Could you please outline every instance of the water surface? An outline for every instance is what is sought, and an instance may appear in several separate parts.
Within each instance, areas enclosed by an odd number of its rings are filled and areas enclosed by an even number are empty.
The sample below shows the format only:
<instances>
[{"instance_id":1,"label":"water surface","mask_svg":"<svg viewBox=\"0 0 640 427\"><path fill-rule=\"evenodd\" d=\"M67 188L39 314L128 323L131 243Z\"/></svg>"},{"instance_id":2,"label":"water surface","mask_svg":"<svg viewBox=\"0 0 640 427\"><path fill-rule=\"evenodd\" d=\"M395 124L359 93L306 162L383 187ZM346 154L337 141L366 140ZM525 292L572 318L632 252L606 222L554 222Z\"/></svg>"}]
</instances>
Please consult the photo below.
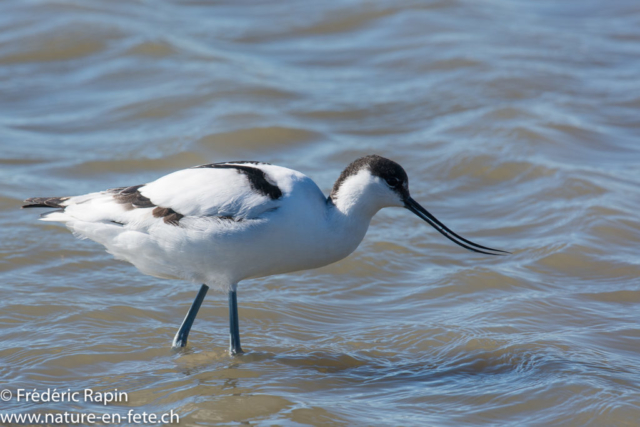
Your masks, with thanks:
<instances>
[{"instance_id":1,"label":"water surface","mask_svg":"<svg viewBox=\"0 0 640 427\"><path fill-rule=\"evenodd\" d=\"M177 411L183 425L389 426L530 425L637 425L640 418L640 264L638 257L640 196L640 8L636 1L384 1L284 2L114 1L13 1L0 5L0 388L126 390L130 402L109 405L0 402L6 413ZM389 209L378 214L360 248L349 258L322 269L244 282L238 290L244 357L228 357L227 295L209 293L185 351L175 352L168 347L197 290L197 285L145 277L130 265L114 260L93 242L76 240L64 227L36 221L37 212L17 210L24 197L70 195L144 183L180 168L218 161L243 159L262 160L300 170L314 179L327 194L343 167L356 158L374 152L400 162L409 173L413 197L458 233L477 242L514 252L511 256L496 258L463 251L403 209Z\"/></svg>"}]
</instances>

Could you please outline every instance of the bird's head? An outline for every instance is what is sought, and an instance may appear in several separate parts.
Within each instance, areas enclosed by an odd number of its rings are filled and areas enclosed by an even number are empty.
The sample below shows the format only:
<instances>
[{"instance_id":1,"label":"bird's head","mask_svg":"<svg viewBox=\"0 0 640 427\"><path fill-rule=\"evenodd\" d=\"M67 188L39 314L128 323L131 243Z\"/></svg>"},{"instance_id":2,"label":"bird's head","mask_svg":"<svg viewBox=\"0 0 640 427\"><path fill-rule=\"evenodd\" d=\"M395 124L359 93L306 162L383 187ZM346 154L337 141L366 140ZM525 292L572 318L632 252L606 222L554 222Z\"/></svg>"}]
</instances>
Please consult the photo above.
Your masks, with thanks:
<instances>
[{"instance_id":1,"label":"bird's head","mask_svg":"<svg viewBox=\"0 0 640 427\"><path fill-rule=\"evenodd\" d=\"M507 252L479 245L461 237L444 225L410 196L408 176L404 169L396 162L377 155L370 155L358 159L351 163L342 173L334 185L330 198L335 204L339 204L347 210L356 205L363 205L372 215L380 209L386 207L404 207L428 223L447 238L457 244L471 251L493 255L507 254Z\"/></svg>"}]
</instances>

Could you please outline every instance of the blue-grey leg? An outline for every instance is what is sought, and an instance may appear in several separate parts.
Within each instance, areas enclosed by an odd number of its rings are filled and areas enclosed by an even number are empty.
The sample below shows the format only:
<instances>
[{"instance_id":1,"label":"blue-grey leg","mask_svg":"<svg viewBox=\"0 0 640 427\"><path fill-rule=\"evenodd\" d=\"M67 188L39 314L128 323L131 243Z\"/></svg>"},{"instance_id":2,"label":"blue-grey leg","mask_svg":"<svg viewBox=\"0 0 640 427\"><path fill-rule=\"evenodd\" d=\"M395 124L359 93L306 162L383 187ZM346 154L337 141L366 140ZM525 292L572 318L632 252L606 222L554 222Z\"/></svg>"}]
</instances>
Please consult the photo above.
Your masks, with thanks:
<instances>
[{"instance_id":1,"label":"blue-grey leg","mask_svg":"<svg viewBox=\"0 0 640 427\"><path fill-rule=\"evenodd\" d=\"M232 355L244 353L241 347L240 340L239 327L239 323L237 305L237 294L235 290L231 290L229 293L229 308L230 330L230 354Z\"/></svg>"},{"instance_id":2,"label":"blue-grey leg","mask_svg":"<svg viewBox=\"0 0 640 427\"><path fill-rule=\"evenodd\" d=\"M187 339L195 319L202 303L209 289L207 285L203 284L200 289L196 297L176 335L174 338L172 346L174 348L181 347L185 347L187 343Z\"/></svg>"}]
</instances>

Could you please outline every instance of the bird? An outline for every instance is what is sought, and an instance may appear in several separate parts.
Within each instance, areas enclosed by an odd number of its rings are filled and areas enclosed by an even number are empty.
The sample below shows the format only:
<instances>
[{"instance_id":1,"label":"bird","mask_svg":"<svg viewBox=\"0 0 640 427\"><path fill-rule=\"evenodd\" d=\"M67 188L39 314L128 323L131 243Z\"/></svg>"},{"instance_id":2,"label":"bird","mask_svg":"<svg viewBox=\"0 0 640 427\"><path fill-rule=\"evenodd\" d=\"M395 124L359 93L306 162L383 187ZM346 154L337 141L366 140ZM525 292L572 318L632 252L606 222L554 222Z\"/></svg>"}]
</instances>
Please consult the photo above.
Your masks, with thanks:
<instances>
[{"instance_id":1,"label":"bird","mask_svg":"<svg viewBox=\"0 0 640 427\"><path fill-rule=\"evenodd\" d=\"M242 355L237 304L237 285L244 280L322 267L340 260L354 252L364 238L373 216L382 208L391 207L405 208L429 224L445 237L465 249L488 255L505 255L510 253L474 243L453 232L410 196L408 174L397 162L378 155L368 155L351 162L341 173L326 197L316 183L304 174L295 170L258 161L232 161L200 165L170 173L150 183L118 188L71 197L38 197L26 199L22 208L52 208L56 210L42 214L40 220L64 223L76 237L90 239L103 245L115 258L129 262L144 274L166 279L176 279L199 283L201 287L172 342L174 349L186 346L189 333L209 287L228 292L229 310L229 354Z\"/></svg>"}]
</instances>

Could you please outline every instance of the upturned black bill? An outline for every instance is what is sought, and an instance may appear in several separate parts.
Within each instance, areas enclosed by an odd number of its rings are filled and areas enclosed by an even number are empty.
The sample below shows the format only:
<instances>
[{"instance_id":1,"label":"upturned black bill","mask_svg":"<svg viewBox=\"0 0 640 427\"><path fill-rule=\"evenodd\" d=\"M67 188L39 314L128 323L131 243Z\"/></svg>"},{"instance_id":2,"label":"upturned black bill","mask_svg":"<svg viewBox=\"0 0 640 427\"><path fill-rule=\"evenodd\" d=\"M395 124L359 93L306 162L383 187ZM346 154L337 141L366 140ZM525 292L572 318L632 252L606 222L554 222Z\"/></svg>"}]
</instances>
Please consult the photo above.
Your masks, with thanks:
<instances>
[{"instance_id":1,"label":"upturned black bill","mask_svg":"<svg viewBox=\"0 0 640 427\"><path fill-rule=\"evenodd\" d=\"M505 255L510 253L508 252L479 245L461 237L452 231L437 219L418 203L409 196L405 201L405 207L409 210L428 223L449 240L469 250L480 253L491 255Z\"/></svg>"}]
</instances>

